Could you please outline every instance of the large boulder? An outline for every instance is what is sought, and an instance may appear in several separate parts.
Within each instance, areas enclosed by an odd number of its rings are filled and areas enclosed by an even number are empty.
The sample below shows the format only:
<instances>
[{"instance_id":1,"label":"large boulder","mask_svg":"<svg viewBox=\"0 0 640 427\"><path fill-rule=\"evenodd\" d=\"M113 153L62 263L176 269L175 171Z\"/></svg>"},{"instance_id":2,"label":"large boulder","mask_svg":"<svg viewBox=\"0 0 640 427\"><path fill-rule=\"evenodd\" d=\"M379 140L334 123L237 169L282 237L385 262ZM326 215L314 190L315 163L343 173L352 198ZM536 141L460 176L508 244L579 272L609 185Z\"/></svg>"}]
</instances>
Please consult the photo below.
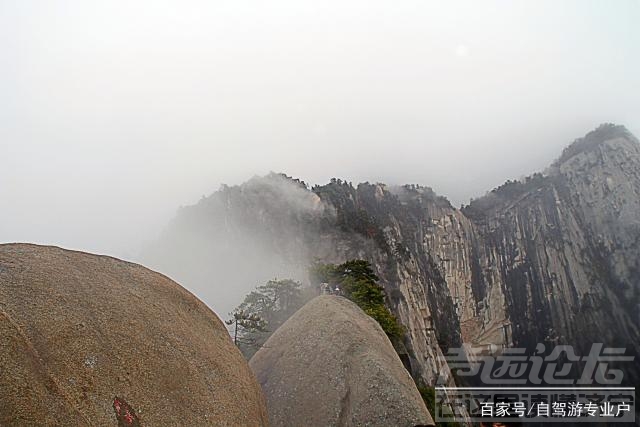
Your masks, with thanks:
<instances>
[{"instance_id":1,"label":"large boulder","mask_svg":"<svg viewBox=\"0 0 640 427\"><path fill-rule=\"evenodd\" d=\"M257 376L266 396L271 425L276 427L321 426L394 426L401 427L433 425L433 421L413 381L381 327L352 302L339 296L319 296L307 303L278 329L250 361L250 366Z\"/></svg>"},{"instance_id":2,"label":"large boulder","mask_svg":"<svg viewBox=\"0 0 640 427\"><path fill-rule=\"evenodd\" d=\"M223 324L203 303L169 278L140 266L109 257L28 244L7 244L0 247L0 425L129 426L266 426L268 419L261 390L247 364L233 344Z\"/></svg>"}]
</instances>

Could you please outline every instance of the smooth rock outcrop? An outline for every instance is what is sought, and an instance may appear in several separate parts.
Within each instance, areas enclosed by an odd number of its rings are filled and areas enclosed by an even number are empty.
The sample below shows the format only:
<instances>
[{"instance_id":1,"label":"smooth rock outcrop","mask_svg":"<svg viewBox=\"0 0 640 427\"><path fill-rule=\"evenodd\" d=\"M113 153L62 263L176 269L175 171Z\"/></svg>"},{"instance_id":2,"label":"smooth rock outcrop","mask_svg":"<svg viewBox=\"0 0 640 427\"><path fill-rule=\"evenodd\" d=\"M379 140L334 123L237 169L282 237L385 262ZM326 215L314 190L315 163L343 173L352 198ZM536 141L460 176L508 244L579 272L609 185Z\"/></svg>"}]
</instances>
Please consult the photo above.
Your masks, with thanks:
<instances>
[{"instance_id":1,"label":"smooth rock outcrop","mask_svg":"<svg viewBox=\"0 0 640 427\"><path fill-rule=\"evenodd\" d=\"M335 296L319 296L307 303L277 330L251 360L250 364L264 390L272 426L294 427L301 426L410 426L433 425L432 420L413 381L380 326L353 303L344 298Z\"/></svg>"},{"instance_id":2,"label":"smooth rock outcrop","mask_svg":"<svg viewBox=\"0 0 640 427\"><path fill-rule=\"evenodd\" d=\"M267 426L268 421L262 393L252 373L217 316L195 297L170 279L141 266L109 257L28 244L0 244L0 421L0 425L130 426Z\"/></svg>"}]
</instances>

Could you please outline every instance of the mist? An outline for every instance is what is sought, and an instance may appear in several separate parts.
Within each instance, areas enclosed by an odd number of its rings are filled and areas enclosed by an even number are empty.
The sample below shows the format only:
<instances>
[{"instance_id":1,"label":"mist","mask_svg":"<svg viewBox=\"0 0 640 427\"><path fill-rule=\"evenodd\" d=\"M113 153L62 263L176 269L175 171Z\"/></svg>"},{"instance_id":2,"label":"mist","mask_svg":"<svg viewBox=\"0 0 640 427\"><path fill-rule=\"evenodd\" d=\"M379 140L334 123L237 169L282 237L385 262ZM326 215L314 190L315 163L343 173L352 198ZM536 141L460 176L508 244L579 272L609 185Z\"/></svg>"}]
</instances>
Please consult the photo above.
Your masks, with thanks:
<instances>
[{"instance_id":1,"label":"mist","mask_svg":"<svg viewBox=\"0 0 640 427\"><path fill-rule=\"evenodd\" d=\"M336 177L355 182L415 183L428 185L458 205L506 181L546 168L568 143L604 122L620 123L640 135L640 2L636 0L600 1L459 2L411 1L395 3L377 1L325 2L290 1L260 2L151 1L123 2L71 1L47 2L27 1L0 1L0 242L26 241L102 253L139 262L142 248L159 237L180 206L193 204L225 183L232 185L271 171L283 172L315 185Z\"/></svg>"},{"instance_id":2,"label":"mist","mask_svg":"<svg viewBox=\"0 0 640 427\"><path fill-rule=\"evenodd\" d=\"M305 243L311 240L316 251L321 245L316 223L322 218L335 219L335 208L322 202L318 196L296 183L276 173L263 177L254 177L239 186L222 186L219 190L191 206L183 207L158 239L144 248L141 257L143 264L170 276L199 296L222 317L226 316L255 288L273 279L292 279L308 286L308 269L314 259Z\"/></svg>"}]
</instances>

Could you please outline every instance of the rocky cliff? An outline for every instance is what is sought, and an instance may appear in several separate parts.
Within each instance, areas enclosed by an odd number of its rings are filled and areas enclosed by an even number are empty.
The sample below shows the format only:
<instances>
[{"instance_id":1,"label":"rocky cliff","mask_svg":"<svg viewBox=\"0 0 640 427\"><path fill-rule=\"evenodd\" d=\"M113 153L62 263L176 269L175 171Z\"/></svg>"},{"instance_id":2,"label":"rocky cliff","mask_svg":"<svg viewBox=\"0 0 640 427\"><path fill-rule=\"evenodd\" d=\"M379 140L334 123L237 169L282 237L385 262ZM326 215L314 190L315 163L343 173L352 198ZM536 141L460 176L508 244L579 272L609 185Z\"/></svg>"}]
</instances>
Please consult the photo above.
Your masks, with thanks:
<instances>
[{"instance_id":1,"label":"rocky cliff","mask_svg":"<svg viewBox=\"0 0 640 427\"><path fill-rule=\"evenodd\" d=\"M445 251L446 246L436 245L451 294L460 296L460 318L465 341L481 343L492 342L531 347L538 343L575 345L584 355L594 341L628 349L637 356L640 337L640 144L624 127L605 125L571 144L545 173L535 175L522 182L510 182L471 204L451 219L451 228L472 230L471 244L463 244L462 250ZM462 253L468 260L445 261Z\"/></svg>"},{"instance_id":2,"label":"rocky cliff","mask_svg":"<svg viewBox=\"0 0 640 427\"><path fill-rule=\"evenodd\" d=\"M371 262L385 287L389 304L406 328L406 362L415 378L432 385L439 371L448 369L437 358L450 347L466 343L489 346L531 346L537 343L576 345L583 354L592 342L627 347L637 355L639 343L640 239L640 147L636 138L621 126L604 125L571 144L548 170L521 181L510 181L458 210L444 198L421 186L394 187L366 183L355 186L339 180L309 189L301 182L277 174L253 179L240 186L223 188L193 206L183 208L159 242L147 251L147 260L197 290L217 285L215 276L194 276L193 267L201 264L222 269L238 256L248 261L257 253L256 269L267 266L266 276L299 275L312 260L337 262L360 257ZM188 269L180 261L180 251L191 253ZM640 378L632 365L627 367L630 381Z\"/></svg>"}]
</instances>

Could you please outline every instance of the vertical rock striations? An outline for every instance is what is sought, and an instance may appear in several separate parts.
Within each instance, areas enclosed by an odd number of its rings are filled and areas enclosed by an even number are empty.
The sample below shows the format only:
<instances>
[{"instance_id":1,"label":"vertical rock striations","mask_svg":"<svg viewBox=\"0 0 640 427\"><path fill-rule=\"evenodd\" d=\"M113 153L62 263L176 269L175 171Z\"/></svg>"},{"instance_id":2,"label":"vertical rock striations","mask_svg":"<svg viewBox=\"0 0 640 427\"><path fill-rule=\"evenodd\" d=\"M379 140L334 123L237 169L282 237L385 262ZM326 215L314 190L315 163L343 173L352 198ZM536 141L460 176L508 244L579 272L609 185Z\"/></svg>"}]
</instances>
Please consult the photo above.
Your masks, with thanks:
<instances>
[{"instance_id":1,"label":"vertical rock striations","mask_svg":"<svg viewBox=\"0 0 640 427\"><path fill-rule=\"evenodd\" d=\"M163 238L148 253L149 261L197 290L199 278L187 277L173 257L178 249L187 249L195 238L206 241L189 253L215 266L221 245L251 248L241 254L262 252L265 266L282 266L293 275L300 274L313 259L337 263L358 257L370 261L386 290L389 305L406 328L406 360L415 378L432 385L442 367L438 357L450 347L466 343L491 346L532 346L539 343L575 345L584 354L592 342L627 347L638 355L640 312L640 143L622 126L604 125L571 144L544 174L538 173L522 181L510 181L459 210L424 186L389 187L382 184L352 184L333 179L329 184L308 190L304 184L278 174L255 178L238 187L225 187L196 205L182 210ZM640 379L633 366L625 366L629 382ZM218 269L223 271L234 251L225 251ZM277 273L269 269L267 279ZM209 283L216 278L205 275Z\"/></svg>"}]
</instances>

